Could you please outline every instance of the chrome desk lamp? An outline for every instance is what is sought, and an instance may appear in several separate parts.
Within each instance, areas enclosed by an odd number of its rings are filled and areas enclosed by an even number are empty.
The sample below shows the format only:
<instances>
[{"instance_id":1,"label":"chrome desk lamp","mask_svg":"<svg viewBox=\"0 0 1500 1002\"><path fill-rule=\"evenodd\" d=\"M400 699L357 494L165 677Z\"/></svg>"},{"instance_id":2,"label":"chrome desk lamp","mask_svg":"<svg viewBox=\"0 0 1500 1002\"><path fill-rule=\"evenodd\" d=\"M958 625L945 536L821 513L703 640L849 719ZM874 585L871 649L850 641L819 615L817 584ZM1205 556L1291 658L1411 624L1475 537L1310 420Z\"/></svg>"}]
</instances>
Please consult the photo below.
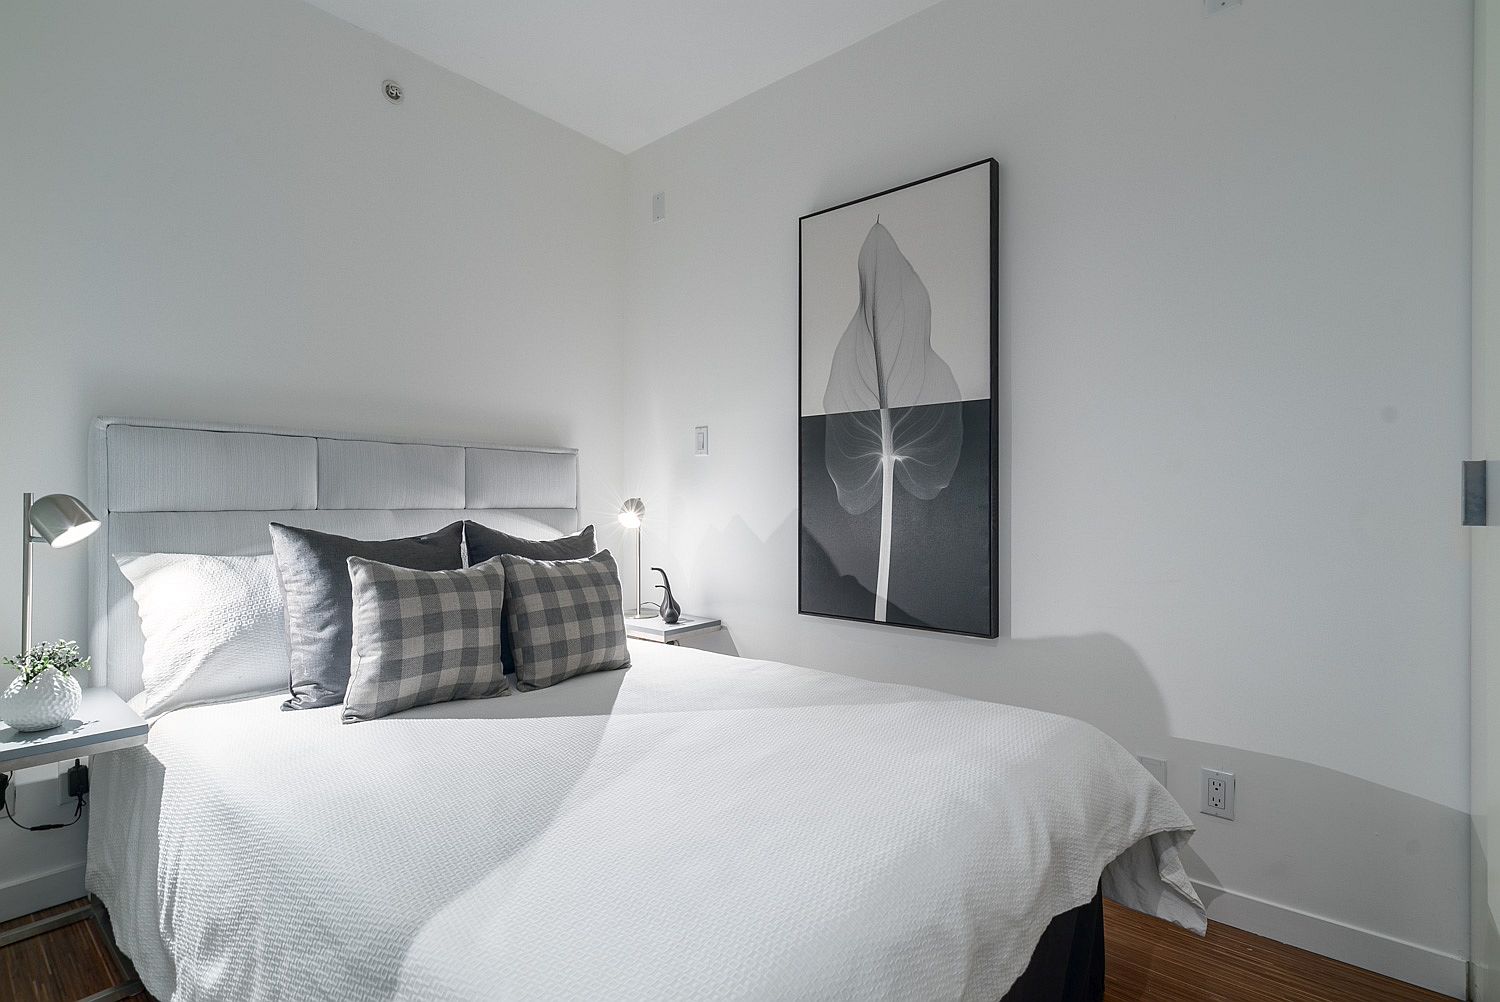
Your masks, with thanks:
<instances>
[{"instance_id":1,"label":"chrome desk lamp","mask_svg":"<svg viewBox=\"0 0 1500 1002\"><path fill-rule=\"evenodd\" d=\"M31 544L45 541L55 549L70 546L87 538L99 528L100 522L82 502L73 496L64 494L50 494L34 500L32 493L23 493L23 523L21 653L24 657L30 652L32 635L32 573Z\"/></svg>"},{"instance_id":2,"label":"chrome desk lamp","mask_svg":"<svg viewBox=\"0 0 1500 1002\"><path fill-rule=\"evenodd\" d=\"M619 523L625 528L634 532L636 547L635 561L637 609L635 615L637 619L645 618L642 596L641 539L642 525L646 508L643 500L637 497L624 500L618 516Z\"/></svg>"}]
</instances>

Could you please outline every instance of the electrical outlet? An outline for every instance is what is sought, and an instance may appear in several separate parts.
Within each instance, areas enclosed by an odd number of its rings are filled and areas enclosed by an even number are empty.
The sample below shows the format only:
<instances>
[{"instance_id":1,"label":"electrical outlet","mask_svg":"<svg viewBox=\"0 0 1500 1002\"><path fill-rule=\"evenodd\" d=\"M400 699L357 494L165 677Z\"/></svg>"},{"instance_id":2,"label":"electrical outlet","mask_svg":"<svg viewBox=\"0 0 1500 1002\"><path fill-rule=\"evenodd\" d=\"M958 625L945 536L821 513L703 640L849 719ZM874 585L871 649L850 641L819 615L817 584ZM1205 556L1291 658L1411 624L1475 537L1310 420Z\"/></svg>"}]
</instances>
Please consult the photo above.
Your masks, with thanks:
<instances>
[{"instance_id":1,"label":"electrical outlet","mask_svg":"<svg viewBox=\"0 0 1500 1002\"><path fill-rule=\"evenodd\" d=\"M1203 768L1201 775L1201 813L1229 820L1234 820L1235 792L1235 777L1233 773Z\"/></svg>"}]
</instances>

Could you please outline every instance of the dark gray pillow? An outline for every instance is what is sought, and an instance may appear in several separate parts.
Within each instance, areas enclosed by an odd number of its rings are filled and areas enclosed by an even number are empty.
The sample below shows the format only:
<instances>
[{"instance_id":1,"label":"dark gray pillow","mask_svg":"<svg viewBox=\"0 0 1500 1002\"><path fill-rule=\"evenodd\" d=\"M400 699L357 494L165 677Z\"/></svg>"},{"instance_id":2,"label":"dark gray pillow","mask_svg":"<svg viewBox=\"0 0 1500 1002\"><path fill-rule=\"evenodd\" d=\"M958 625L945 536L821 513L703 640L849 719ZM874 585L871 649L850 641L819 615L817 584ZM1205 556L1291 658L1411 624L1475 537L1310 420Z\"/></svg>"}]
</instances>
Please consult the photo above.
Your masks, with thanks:
<instances>
[{"instance_id":1,"label":"dark gray pillow","mask_svg":"<svg viewBox=\"0 0 1500 1002\"><path fill-rule=\"evenodd\" d=\"M470 521L464 521L464 529L469 565L475 565L503 554L507 554L537 560L567 560L592 556L596 552L594 526L589 525L572 535L546 540L534 540L516 536Z\"/></svg>"},{"instance_id":2,"label":"dark gray pillow","mask_svg":"<svg viewBox=\"0 0 1500 1002\"><path fill-rule=\"evenodd\" d=\"M284 598L291 667L290 683L291 697L282 708L295 711L341 703L350 677L352 597L347 558L354 556L419 570L461 569L462 522L455 522L431 534L390 540L368 541L273 523L269 526Z\"/></svg>"},{"instance_id":3,"label":"dark gray pillow","mask_svg":"<svg viewBox=\"0 0 1500 1002\"><path fill-rule=\"evenodd\" d=\"M412 570L354 556L346 562L352 590L352 656L343 712L343 723L374 719L420 705L509 694L499 655L505 573L498 558L467 569L428 571Z\"/></svg>"},{"instance_id":4,"label":"dark gray pillow","mask_svg":"<svg viewBox=\"0 0 1500 1002\"><path fill-rule=\"evenodd\" d=\"M565 560L589 557L596 553L594 526L589 525L573 535L547 540L533 540L516 536L470 521L464 521L464 527L469 566L473 566L501 555L519 556L535 560ZM508 615L501 639L502 657L506 672L511 673L515 671Z\"/></svg>"},{"instance_id":5,"label":"dark gray pillow","mask_svg":"<svg viewBox=\"0 0 1500 1002\"><path fill-rule=\"evenodd\" d=\"M549 686L583 673L629 667L620 582L615 561L607 549L589 558L560 561L533 560L511 555L500 556L505 572L505 617L510 626L517 687L524 691Z\"/></svg>"}]
</instances>

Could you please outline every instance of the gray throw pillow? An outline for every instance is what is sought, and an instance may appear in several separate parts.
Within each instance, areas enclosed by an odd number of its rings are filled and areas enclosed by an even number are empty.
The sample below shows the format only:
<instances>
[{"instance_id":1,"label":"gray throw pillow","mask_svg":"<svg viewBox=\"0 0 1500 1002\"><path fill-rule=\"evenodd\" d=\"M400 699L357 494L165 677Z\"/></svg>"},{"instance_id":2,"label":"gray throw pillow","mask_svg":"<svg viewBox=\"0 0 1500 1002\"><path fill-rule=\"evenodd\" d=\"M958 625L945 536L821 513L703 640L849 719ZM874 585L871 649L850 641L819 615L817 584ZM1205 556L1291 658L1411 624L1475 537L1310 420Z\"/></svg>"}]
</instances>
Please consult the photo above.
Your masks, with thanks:
<instances>
[{"instance_id":1,"label":"gray throw pillow","mask_svg":"<svg viewBox=\"0 0 1500 1002\"><path fill-rule=\"evenodd\" d=\"M589 525L572 535L546 540L534 540L517 536L470 521L464 521L464 530L469 562L471 566L504 554L524 557L536 560L566 560L592 556L596 551L594 525Z\"/></svg>"},{"instance_id":2,"label":"gray throw pillow","mask_svg":"<svg viewBox=\"0 0 1500 1002\"><path fill-rule=\"evenodd\" d=\"M299 710L341 703L348 683L351 651L352 594L347 561L351 555L420 570L461 569L462 522L455 522L431 534L387 540L367 541L274 523L269 526L284 598L291 670L290 681L291 698L282 705L285 710Z\"/></svg>"},{"instance_id":3,"label":"gray throw pillow","mask_svg":"<svg viewBox=\"0 0 1500 1002\"><path fill-rule=\"evenodd\" d=\"M354 556L346 560L353 601L350 677L344 701L343 723L370 720L420 705L509 694L498 652L506 572L497 559L467 569L428 571L412 570Z\"/></svg>"},{"instance_id":4,"label":"gray throw pillow","mask_svg":"<svg viewBox=\"0 0 1500 1002\"><path fill-rule=\"evenodd\" d=\"M617 565L607 549L589 558L558 561L536 560L506 554L500 557L505 569L505 617L509 625L518 688L524 691L549 686L583 673L630 667Z\"/></svg>"},{"instance_id":5,"label":"gray throw pillow","mask_svg":"<svg viewBox=\"0 0 1500 1002\"><path fill-rule=\"evenodd\" d=\"M565 560L589 557L596 553L594 526L589 525L573 535L547 540L534 540L509 534L471 521L464 521L464 528L469 566L475 565L501 555L519 556L535 560ZM511 673L515 671L508 616L502 637L502 658L507 672Z\"/></svg>"}]
</instances>

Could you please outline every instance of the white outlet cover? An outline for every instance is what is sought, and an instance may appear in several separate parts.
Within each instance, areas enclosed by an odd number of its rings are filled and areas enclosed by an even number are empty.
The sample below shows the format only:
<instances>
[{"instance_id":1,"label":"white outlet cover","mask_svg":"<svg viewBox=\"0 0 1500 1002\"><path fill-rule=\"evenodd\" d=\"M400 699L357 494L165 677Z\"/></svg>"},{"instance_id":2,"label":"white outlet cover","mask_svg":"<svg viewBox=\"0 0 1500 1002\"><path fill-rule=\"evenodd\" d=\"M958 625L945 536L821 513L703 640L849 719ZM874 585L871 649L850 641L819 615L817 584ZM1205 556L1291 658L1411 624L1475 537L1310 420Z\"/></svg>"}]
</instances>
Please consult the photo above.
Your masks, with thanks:
<instances>
[{"instance_id":1,"label":"white outlet cover","mask_svg":"<svg viewBox=\"0 0 1500 1002\"><path fill-rule=\"evenodd\" d=\"M1200 813L1234 821L1235 811L1235 777L1233 773L1203 768L1201 774L1201 796ZM1216 806L1213 802L1213 786L1216 781L1223 783L1223 806Z\"/></svg>"}]
</instances>

